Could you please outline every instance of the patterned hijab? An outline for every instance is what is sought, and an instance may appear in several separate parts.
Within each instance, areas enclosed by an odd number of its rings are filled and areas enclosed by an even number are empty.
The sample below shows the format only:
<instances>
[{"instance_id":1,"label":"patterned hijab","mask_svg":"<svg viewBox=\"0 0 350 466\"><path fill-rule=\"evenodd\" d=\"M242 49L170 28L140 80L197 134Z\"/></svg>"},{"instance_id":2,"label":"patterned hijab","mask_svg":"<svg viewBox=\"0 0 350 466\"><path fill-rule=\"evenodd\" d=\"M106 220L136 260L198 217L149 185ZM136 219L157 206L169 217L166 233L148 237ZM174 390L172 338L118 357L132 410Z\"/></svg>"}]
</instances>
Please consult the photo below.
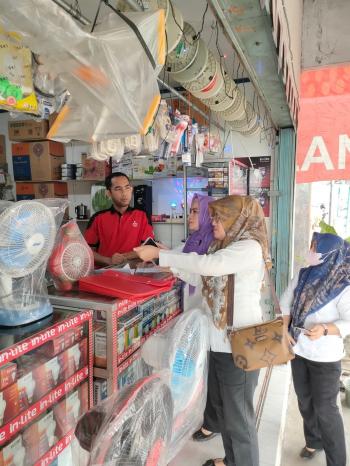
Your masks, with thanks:
<instances>
[{"instance_id":1,"label":"patterned hijab","mask_svg":"<svg viewBox=\"0 0 350 466\"><path fill-rule=\"evenodd\" d=\"M303 327L306 317L318 311L328 303L339 295L346 287L350 285L350 244L345 241L337 235L329 234L323 234L314 232L312 240L312 244L315 248L315 252L320 254L321 263L319 265L302 268L299 273L298 283L294 291L293 300L291 310L291 332L293 337L297 339L301 331L294 327Z\"/></svg>"},{"instance_id":2,"label":"patterned hijab","mask_svg":"<svg viewBox=\"0 0 350 466\"><path fill-rule=\"evenodd\" d=\"M234 242L250 239L256 240L261 246L264 260L268 268L271 268L271 259L269 253L267 234L265 220L263 211L259 203L253 198L249 196L245 196L231 195L213 202L209 206L209 211L212 217L217 217L222 222L226 235L224 239L214 241L208 250L208 254L212 254L221 249L225 248ZM202 277L203 283L203 292L209 306L213 314L214 324L219 328L223 329L227 326L228 276L221 276L219 277Z\"/></svg>"}]
</instances>

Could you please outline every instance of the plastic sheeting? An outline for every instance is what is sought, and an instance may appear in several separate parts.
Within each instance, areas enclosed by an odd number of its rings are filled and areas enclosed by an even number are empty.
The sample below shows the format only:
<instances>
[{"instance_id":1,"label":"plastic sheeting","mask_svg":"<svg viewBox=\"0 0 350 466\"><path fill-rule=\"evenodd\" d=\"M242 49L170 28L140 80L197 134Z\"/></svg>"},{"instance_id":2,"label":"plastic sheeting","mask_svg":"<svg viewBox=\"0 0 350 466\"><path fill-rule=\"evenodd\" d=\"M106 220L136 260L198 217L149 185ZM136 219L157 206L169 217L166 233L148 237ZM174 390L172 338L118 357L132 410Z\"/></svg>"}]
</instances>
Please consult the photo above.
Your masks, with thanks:
<instances>
[{"instance_id":1,"label":"plastic sheeting","mask_svg":"<svg viewBox=\"0 0 350 466\"><path fill-rule=\"evenodd\" d=\"M25 324L39 319L48 315L53 311L48 299L45 276L47 261L54 245L56 233L68 204L68 200L54 199L13 202L0 201L0 325L11 326Z\"/></svg>"},{"instance_id":2,"label":"plastic sheeting","mask_svg":"<svg viewBox=\"0 0 350 466\"><path fill-rule=\"evenodd\" d=\"M93 33L84 32L66 12L52 2L45 0L1 0L2 11L0 22L10 28L21 33L23 43L40 56L43 74L48 71L53 74L57 74L72 96L59 115L49 133L49 138L62 141L76 139L89 142L115 138L120 135L145 134L152 123L160 101L160 96L156 78L159 71L165 60L165 25L164 10L145 13L127 13L128 18L136 25L144 39L157 65L154 69L134 31L116 13L111 13L95 29Z\"/></svg>"},{"instance_id":3,"label":"plastic sheeting","mask_svg":"<svg viewBox=\"0 0 350 466\"><path fill-rule=\"evenodd\" d=\"M166 382L159 375L152 375L141 380L132 386L122 390L88 412L81 418L75 430L75 434L81 447L90 452L89 466L166 466L166 447L171 437L173 406L171 392Z\"/></svg>"},{"instance_id":4,"label":"plastic sheeting","mask_svg":"<svg viewBox=\"0 0 350 466\"><path fill-rule=\"evenodd\" d=\"M143 345L141 354L145 362L154 368L155 372L165 370L170 373L169 384L174 404L173 426L171 440L167 447L167 457L168 463L178 453L192 434L201 424L206 402L207 392L207 375L208 367L207 356L209 348L209 340L207 316L199 309L194 309L181 315L172 327L151 336Z\"/></svg>"},{"instance_id":5,"label":"plastic sheeting","mask_svg":"<svg viewBox=\"0 0 350 466\"><path fill-rule=\"evenodd\" d=\"M72 289L74 283L81 278L89 275L94 270L94 258L93 253L81 233L76 221L72 220L60 228L56 239L56 243L48 262L48 269L53 279L55 287L59 290L66 291Z\"/></svg>"}]
</instances>

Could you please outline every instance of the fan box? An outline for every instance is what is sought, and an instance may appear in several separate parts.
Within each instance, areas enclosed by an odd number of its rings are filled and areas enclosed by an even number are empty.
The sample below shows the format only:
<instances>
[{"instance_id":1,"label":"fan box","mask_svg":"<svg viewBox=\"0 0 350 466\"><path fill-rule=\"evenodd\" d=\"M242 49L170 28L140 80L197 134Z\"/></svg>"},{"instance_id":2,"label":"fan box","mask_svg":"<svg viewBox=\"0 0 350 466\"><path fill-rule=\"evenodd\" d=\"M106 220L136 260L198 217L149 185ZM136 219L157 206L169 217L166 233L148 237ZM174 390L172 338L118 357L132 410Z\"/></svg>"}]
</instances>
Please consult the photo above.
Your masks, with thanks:
<instances>
[{"instance_id":1,"label":"fan box","mask_svg":"<svg viewBox=\"0 0 350 466\"><path fill-rule=\"evenodd\" d=\"M14 175L14 179L18 181L36 181L59 180L61 177L61 165L64 160L64 145L58 142L52 141L40 141L34 142L16 143L12 144L12 158Z\"/></svg>"},{"instance_id":2,"label":"fan box","mask_svg":"<svg viewBox=\"0 0 350 466\"><path fill-rule=\"evenodd\" d=\"M68 194L68 188L67 183L61 183L50 182L46 183L16 183L16 195L17 201L24 200L32 199L55 198L67 198Z\"/></svg>"},{"instance_id":3,"label":"fan box","mask_svg":"<svg viewBox=\"0 0 350 466\"><path fill-rule=\"evenodd\" d=\"M106 177L110 174L110 167L108 162L104 162L95 160L91 158L88 158L87 154L82 154L82 162L83 174L82 178L87 180L104 181Z\"/></svg>"},{"instance_id":4,"label":"fan box","mask_svg":"<svg viewBox=\"0 0 350 466\"><path fill-rule=\"evenodd\" d=\"M42 140L46 138L49 128L47 120L35 121L37 120L23 120L17 121L10 121L8 124L9 139L13 141L27 141Z\"/></svg>"}]
</instances>

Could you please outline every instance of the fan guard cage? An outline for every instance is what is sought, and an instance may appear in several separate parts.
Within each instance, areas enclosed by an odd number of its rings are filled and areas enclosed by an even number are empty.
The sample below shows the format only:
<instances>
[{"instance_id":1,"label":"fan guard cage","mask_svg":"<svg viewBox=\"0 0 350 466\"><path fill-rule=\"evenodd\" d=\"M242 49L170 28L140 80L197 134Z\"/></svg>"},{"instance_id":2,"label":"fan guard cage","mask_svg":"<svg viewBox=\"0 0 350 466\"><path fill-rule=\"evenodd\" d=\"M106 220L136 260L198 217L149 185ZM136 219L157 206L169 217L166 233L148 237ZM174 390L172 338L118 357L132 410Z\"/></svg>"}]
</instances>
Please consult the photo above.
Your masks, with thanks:
<instances>
[{"instance_id":1,"label":"fan guard cage","mask_svg":"<svg viewBox=\"0 0 350 466\"><path fill-rule=\"evenodd\" d=\"M62 273L65 279L71 281L75 281L82 277L86 276L90 272L93 267L93 259L88 246L79 241L69 243L65 246L60 258L61 262L61 267Z\"/></svg>"},{"instance_id":2,"label":"fan guard cage","mask_svg":"<svg viewBox=\"0 0 350 466\"><path fill-rule=\"evenodd\" d=\"M51 210L42 203L34 201L20 201L5 209L0 215L0 271L13 278L18 278L30 274L43 264L48 258L54 245L56 230L55 218Z\"/></svg>"}]
</instances>

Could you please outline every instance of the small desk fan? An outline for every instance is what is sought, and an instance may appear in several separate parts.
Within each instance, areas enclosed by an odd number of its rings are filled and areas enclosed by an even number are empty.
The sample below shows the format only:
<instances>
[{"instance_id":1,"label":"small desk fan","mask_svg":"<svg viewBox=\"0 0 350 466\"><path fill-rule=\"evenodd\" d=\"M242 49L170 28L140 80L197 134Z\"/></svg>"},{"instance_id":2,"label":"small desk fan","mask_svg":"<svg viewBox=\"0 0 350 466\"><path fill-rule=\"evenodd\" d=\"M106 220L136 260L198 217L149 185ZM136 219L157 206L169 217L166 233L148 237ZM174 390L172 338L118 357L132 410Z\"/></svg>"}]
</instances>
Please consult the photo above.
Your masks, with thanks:
<instances>
[{"instance_id":1,"label":"small desk fan","mask_svg":"<svg viewBox=\"0 0 350 466\"><path fill-rule=\"evenodd\" d=\"M173 409L172 397L168 386L159 375L152 375L141 380L132 386L128 387L99 405L83 416L76 427L75 434L81 446L91 452L89 466L109 465L118 466L166 466L166 448L171 436Z\"/></svg>"},{"instance_id":2,"label":"small desk fan","mask_svg":"<svg viewBox=\"0 0 350 466\"><path fill-rule=\"evenodd\" d=\"M174 404L173 429L171 441L168 447L168 462L176 455L190 436L199 426L201 422L206 402L207 372L207 354L209 347L208 324L206 315L200 309L194 309L181 315L170 329L151 336L142 347L142 356L145 362L156 370L170 370L170 379L169 383Z\"/></svg>"},{"instance_id":3,"label":"small desk fan","mask_svg":"<svg viewBox=\"0 0 350 466\"><path fill-rule=\"evenodd\" d=\"M80 231L76 221L73 220L62 226L57 237L56 244L48 262L48 269L54 281L55 287L62 291L67 291L73 288L73 283L79 280L80 278L85 277L91 273L94 267L94 257L91 249L86 242Z\"/></svg>"},{"instance_id":4,"label":"small desk fan","mask_svg":"<svg viewBox=\"0 0 350 466\"><path fill-rule=\"evenodd\" d=\"M52 313L52 308L48 300L45 282L45 275L46 263L53 247L57 230L55 216L56 212L54 207L63 214L62 204L50 202L45 205L44 201L21 201L14 203L0 202L0 326L15 326L29 323L40 319ZM62 202L67 205L67 201Z\"/></svg>"}]
</instances>

